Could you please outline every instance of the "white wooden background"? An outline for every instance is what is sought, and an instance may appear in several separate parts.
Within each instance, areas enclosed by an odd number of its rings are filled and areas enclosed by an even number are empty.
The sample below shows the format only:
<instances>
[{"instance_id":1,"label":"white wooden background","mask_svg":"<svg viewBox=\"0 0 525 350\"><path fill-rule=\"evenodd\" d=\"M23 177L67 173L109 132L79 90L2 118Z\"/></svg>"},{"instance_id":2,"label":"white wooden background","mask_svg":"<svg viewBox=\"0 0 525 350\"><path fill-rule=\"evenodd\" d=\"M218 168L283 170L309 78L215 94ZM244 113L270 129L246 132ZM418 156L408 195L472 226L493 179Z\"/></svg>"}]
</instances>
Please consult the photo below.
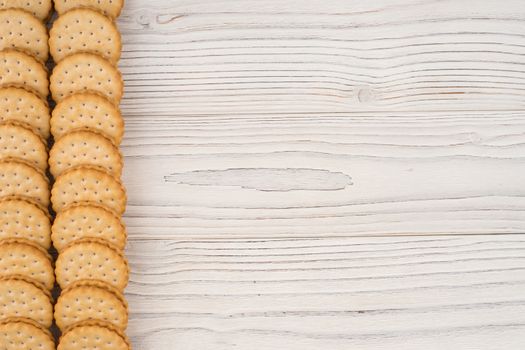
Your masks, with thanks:
<instances>
[{"instance_id":1,"label":"white wooden background","mask_svg":"<svg viewBox=\"0 0 525 350\"><path fill-rule=\"evenodd\" d=\"M128 255L132 271L127 293L131 315L129 333L135 349L219 350L234 349L461 349L525 349L525 2L518 0L154 0L128 0L119 21L124 44L120 66L127 84L122 109L126 122L124 181L128 189L129 204L125 219L129 230Z\"/></svg>"}]
</instances>

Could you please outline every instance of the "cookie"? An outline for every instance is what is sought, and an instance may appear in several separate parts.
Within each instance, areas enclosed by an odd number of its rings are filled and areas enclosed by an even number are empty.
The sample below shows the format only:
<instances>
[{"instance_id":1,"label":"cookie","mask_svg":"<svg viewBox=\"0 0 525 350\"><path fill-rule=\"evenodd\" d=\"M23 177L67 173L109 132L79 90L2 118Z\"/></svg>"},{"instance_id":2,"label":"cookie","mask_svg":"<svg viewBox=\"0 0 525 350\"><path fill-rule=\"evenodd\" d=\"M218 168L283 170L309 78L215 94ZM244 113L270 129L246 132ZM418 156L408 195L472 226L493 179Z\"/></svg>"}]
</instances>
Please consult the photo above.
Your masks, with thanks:
<instances>
[{"instance_id":1,"label":"cookie","mask_svg":"<svg viewBox=\"0 0 525 350\"><path fill-rule=\"evenodd\" d=\"M20 87L35 93L41 98L46 99L49 93L49 86L46 68L38 60L31 56L20 51L8 50L0 51L0 87Z\"/></svg>"},{"instance_id":2,"label":"cookie","mask_svg":"<svg viewBox=\"0 0 525 350\"><path fill-rule=\"evenodd\" d=\"M117 291L107 287L102 283L98 283L94 281L80 281L64 289L59 297L55 306L55 310L54 315L56 324L62 331L76 323L88 320L97 320L109 322L123 332L127 328L128 314L127 305L122 295Z\"/></svg>"},{"instance_id":3,"label":"cookie","mask_svg":"<svg viewBox=\"0 0 525 350\"><path fill-rule=\"evenodd\" d=\"M53 288L55 279L54 274L54 270L51 261L51 256L41 247L30 242L31 241L20 239L9 239L0 241L0 276L18 275L39 282L49 290Z\"/></svg>"},{"instance_id":4,"label":"cookie","mask_svg":"<svg viewBox=\"0 0 525 350\"><path fill-rule=\"evenodd\" d=\"M57 62L72 54L83 52L93 53L102 56L113 64L116 64L119 60L122 46L120 34L114 22L100 12L86 8L77 8L66 12L58 17L53 24L49 37L49 48L54 61Z\"/></svg>"},{"instance_id":5,"label":"cookie","mask_svg":"<svg viewBox=\"0 0 525 350\"><path fill-rule=\"evenodd\" d=\"M122 139L124 128L124 122L119 110L110 102L105 98L96 94L84 93L80 93L67 97L56 105L52 113L51 122L51 132L57 140L66 133L76 130L91 130L99 132L111 140L115 145L119 145Z\"/></svg>"},{"instance_id":6,"label":"cookie","mask_svg":"<svg viewBox=\"0 0 525 350\"><path fill-rule=\"evenodd\" d=\"M37 18L42 21L46 20L48 18L52 8L52 0L0 0L0 9L21 9L33 14Z\"/></svg>"},{"instance_id":7,"label":"cookie","mask_svg":"<svg viewBox=\"0 0 525 350\"><path fill-rule=\"evenodd\" d=\"M128 339L122 331L108 322L97 320L86 320L74 324L66 329L60 338L59 344L57 350L80 350L84 349L115 350L127 350L131 348Z\"/></svg>"},{"instance_id":8,"label":"cookie","mask_svg":"<svg viewBox=\"0 0 525 350\"><path fill-rule=\"evenodd\" d=\"M9 160L0 160L0 197L11 196L17 196L28 197L34 200L44 207L48 208L50 201L49 180L42 171L28 163L18 160Z\"/></svg>"},{"instance_id":9,"label":"cookie","mask_svg":"<svg viewBox=\"0 0 525 350\"><path fill-rule=\"evenodd\" d=\"M76 8L83 8L85 7L95 9L103 13L107 16L114 19L119 16L125 0L96 0L98 1L90 0L55 0L55 9L60 16L67 11Z\"/></svg>"},{"instance_id":10,"label":"cookie","mask_svg":"<svg viewBox=\"0 0 525 350\"><path fill-rule=\"evenodd\" d=\"M30 163L44 172L47 168L47 161L48 155L46 145L39 135L28 129L12 122L0 124L0 158L7 158L20 159Z\"/></svg>"},{"instance_id":11,"label":"cookie","mask_svg":"<svg viewBox=\"0 0 525 350\"><path fill-rule=\"evenodd\" d=\"M57 214L51 229L51 236L54 246L60 253L64 247L74 241L84 238L104 239L121 251L124 249L126 242L126 233L125 228L120 218L110 211L101 206L93 204L75 204L65 208Z\"/></svg>"},{"instance_id":12,"label":"cookie","mask_svg":"<svg viewBox=\"0 0 525 350\"><path fill-rule=\"evenodd\" d=\"M56 266L55 270L57 282L61 288L65 288L71 284L79 280L97 280L108 284L122 291L127 286L129 271L127 261L118 250L105 241L100 239L87 238L75 241L71 243L62 249L56 261Z\"/></svg>"},{"instance_id":13,"label":"cookie","mask_svg":"<svg viewBox=\"0 0 525 350\"><path fill-rule=\"evenodd\" d=\"M56 180L51 192L53 207L56 212L60 212L64 207L74 203L83 202L92 202L106 207L120 215L125 211L126 201L126 193L120 181L116 179L108 173L102 170L87 166L83 166L70 169L60 175Z\"/></svg>"},{"instance_id":14,"label":"cookie","mask_svg":"<svg viewBox=\"0 0 525 350\"><path fill-rule=\"evenodd\" d=\"M83 92L92 92L97 93L105 97L116 105L120 102L123 92L123 82L120 72L108 61L98 55L87 53L78 53L66 57L57 64L53 70L50 80L50 88L54 100L58 102L71 95Z\"/></svg>"},{"instance_id":15,"label":"cookie","mask_svg":"<svg viewBox=\"0 0 525 350\"><path fill-rule=\"evenodd\" d=\"M36 349L45 350L54 350L55 346L54 339L50 331L38 323L30 319L21 317L12 317L0 320L0 335L2 335L2 345L0 345L0 349L34 350Z\"/></svg>"},{"instance_id":16,"label":"cookie","mask_svg":"<svg viewBox=\"0 0 525 350\"><path fill-rule=\"evenodd\" d=\"M22 51L28 53L42 62L47 61L49 52L47 29L41 21L31 14L23 10L17 9L0 10L0 50L11 49Z\"/></svg>"},{"instance_id":17,"label":"cookie","mask_svg":"<svg viewBox=\"0 0 525 350\"><path fill-rule=\"evenodd\" d=\"M30 200L12 196L0 198L0 240L15 238L28 240L40 246L46 250L50 248L51 242L51 228L50 217L46 209L42 207L35 202Z\"/></svg>"},{"instance_id":18,"label":"cookie","mask_svg":"<svg viewBox=\"0 0 525 350\"><path fill-rule=\"evenodd\" d=\"M55 178L65 171L73 167L84 165L90 165L102 168L114 176L120 178L123 164L120 152L112 142L105 137L97 133L90 131L74 131L63 136L56 140L49 154L49 164L51 173Z\"/></svg>"},{"instance_id":19,"label":"cookie","mask_svg":"<svg viewBox=\"0 0 525 350\"><path fill-rule=\"evenodd\" d=\"M37 131L42 138L47 139L50 134L50 112L47 103L36 95L21 88L8 87L6 88L0 88L0 122L7 122L12 121Z\"/></svg>"},{"instance_id":20,"label":"cookie","mask_svg":"<svg viewBox=\"0 0 525 350\"><path fill-rule=\"evenodd\" d=\"M15 276L11 277L0 277L0 319L12 317L24 317L32 320L47 328L51 326L53 318L53 307L50 292L37 283L22 277Z\"/></svg>"}]
</instances>

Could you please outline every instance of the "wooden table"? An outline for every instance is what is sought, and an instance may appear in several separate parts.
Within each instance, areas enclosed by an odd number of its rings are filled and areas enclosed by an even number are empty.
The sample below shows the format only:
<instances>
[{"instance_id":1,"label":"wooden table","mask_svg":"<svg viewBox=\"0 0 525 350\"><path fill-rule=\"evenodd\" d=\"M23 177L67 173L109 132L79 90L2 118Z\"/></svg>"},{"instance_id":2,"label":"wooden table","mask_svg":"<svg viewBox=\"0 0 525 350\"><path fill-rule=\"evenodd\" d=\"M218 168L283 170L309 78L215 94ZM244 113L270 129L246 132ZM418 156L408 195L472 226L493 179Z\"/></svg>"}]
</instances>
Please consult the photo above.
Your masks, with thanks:
<instances>
[{"instance_id":1,"label":"wooden table","mask_svg":"<svg viewBox=\"0 0 525 350\"><path fill-rule=\"evenodd\" d=\"M130 199L125 219L130 233L127 251L132 271L127 293L131 314L129 332L135 349L215 350L408 349L525 349L525 5L524 1L410 0L155 0L128 0L119 22L123 35L123 57L120 64L127 85L122 108L126 121L124 178Z\"/></svg>"}]
</instances>

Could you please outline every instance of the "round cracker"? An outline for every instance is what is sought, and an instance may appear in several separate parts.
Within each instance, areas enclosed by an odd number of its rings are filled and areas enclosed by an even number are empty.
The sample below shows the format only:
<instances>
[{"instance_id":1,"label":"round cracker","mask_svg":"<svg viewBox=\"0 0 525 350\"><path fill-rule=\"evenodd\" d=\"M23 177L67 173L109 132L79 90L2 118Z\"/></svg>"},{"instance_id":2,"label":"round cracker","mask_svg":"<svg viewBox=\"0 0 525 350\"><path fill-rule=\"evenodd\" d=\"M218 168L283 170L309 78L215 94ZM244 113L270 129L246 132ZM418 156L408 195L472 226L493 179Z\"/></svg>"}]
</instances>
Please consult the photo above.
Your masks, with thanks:
<instances>
[{"instance_id":1,"label":"round cracker","mask_svg":"<svg viewBox=\"0 0 525 350\"><path fill-rule=\"evenodd\" d=\"M47 328L51 326L53 318L53 309L51 297L48 291L43 288L37 283L21 277L4 277L0 278L0 319L11 317L24 317L32 320Z\"/></svg>"},{"instance_id":2,"label":"round cracker","mask_svg":"<svg viewBox=\"0 0 525 350\"><path fill-rule=\"evenodd\" d=\"M20 87L35 93L41 98L46 99L49 93L49 85L46 68L36 59L29 55L19 51L9 50L0 51L0 87Z\"/></svg>"},{"instance_id":3,"label":"round cracker","mask_svg":"<svg viewBox=\"0 0 525 350\"><path fill-rule=\"evenodd\" d=\"M43 350L55 350L55 345L53 337L49 330L43 327L38 323L30 319L21 317L12 317L0 320L0 333L2 337L3 344L10 344L2 349L33 350L38 349Z\"/></svg>"},{"instance_id":4,"label":"round cracker","mask_svg":"<svg viewBox=\"0 0 525 350\"><path fill-rule=\"evenodd\" d=\"M113 21L101 13L97 11L85 8L77 8L60 15L54 23L49 35L49 48L54 61L57 62L72 54L83 52L98 54L108 60L113 64L117 63L120 57L122 44L120 34L116 26Z\"/></svg>"},{"instance_id":5,"label":"round cracker","mask_svg":"<svg viewBox=\"0 0 525 350\"><path fill-rule=\"evenodd\" d=\"M60 338L60 341L57 350L105 349L124 350L130 349L130 344L128 339L122 331L108 322L97 320L87 320L76 323L67 328Z\"/></svg>"},{"instance_id":6,"label":"round cracker","mask_svg":"<svg viewBox=\"0 0 525 350\"><path fill-rule=\"evenodd\" d=\"M87 238L75 241L62 249L56 261L56 266L55 270L57 282L62 289L77 281L82 280L98 280L114 287L121 291L125 288L128 282L129 272L127 261L118 250L105 241L100 239Z\"/></svg>"},{"instance_id":7,"label":"round cracker","mask_svg":"<svg viewBox=\"0 0 525 350\"><path fill-rule=\"evenodd\" d=\"M55 8L59 15L61 15L66 12L72 9L77 8L90 8L95 9L103 13L107 16L113 19L117 18L119 16L125 0L99 0L95 1L91 0L55 0Z\"/></svg>"},{"instance_id":8,"label":"round cracker","mask_svg":"<svg viewBox=\"0 0 525 350\"><path fill-rule=\"evenodd\" d=\"M88 238L103 239L114 245L118 250L123 250L126 243L126 233L125 228L120 218L110 211L101 206L89 204L77 204L67 207L57 214L51 229L51 237L55 248L60 252L69 244L77 240L84 238Z\"/></svg>"},{"instance_id":9,"label":"round cracker","mask_svg":"<svg viewBox=\"0 0 525 350\"><path fill-rule=\"evenodd\" d=\"M51 200L55 211L59 212L65 207L74 203L85 202L93 202L106 207L120 215L125 211L126 201L126 193L121 183L111 175L103 170L85 166L70 169L63 173L56 179L51 192Z\"/></svg>"},{"instance_id":10,"label":"round cracker","mask_svg":"<svg viewBox=\"0 0 525 350\"><path fill-rule=\"evenodd\" d=\"M47 148L41 137L29 129L11 122L0 124L0 158L6 158L21 159L30 163L44 172L47 168L47 159L48 157Z\"/></svg>"},{"instance_id":11,"label":"round cracker","mask_svg":"<svg viewBox=\"0 0 525 350\"><path fill-rule=\"evenodd\" d=\"M127 337L119 330L107 322L91 320L78 323L74 327L70 327L60 338L60 342L57 349L61 350L102 349L126 350L131 348Z\"/></svg>"},{"instance_id":12,"label":"round cracker","mask_svg":"<svg viewBox=\"0 0 525 350\"><path fill-rule=\"evenodd\" d=\"M76 323L88 320L99 320L109 322L122 331L126 329L128 320L127 306L121 295L104 286L99 283L93 283L85 281L80 281L63 290L56 303L54 315L56 323L60 330L64 330Z\"/></svg>"},{"instance_id":13,"label":"round cracker","mask_svg":"<svg viewBox=\"0 0 525 350\"><path fill-rule=\"evenodd\" d=\"M65 171L76 166L87 165L97 166L104 169L114 176L119 178L122 170L122 157L117 147L107 138L97 133L90 131L74 131L63 136L56 140L49 154L49 164L51 174L56 177Z\"/></svg>"},{"instance_id":14,"label":"round cracker","mask_svg":"<svg viewBox=\"0 0 525 350\"><path fill-rule=\"evenodd\" d=\"M42 21L46 20L48 18L52 8L52 0L0 0L0 9L12 9L14 8L21 9L33 14L35 17Z\"/></svg>"},{"instance_id":15,"label":"round cracker","mask_svg":"<svg viewBox=\"0 0 525 350\"><path fill-rule=\"evenodd\" d=\"M0 240L13 238L29 240L45 249L49 249L51 242L51 228L50 217L46 210L33 201L26 199L15 197L5 197L0 199Z\"/></svg>"},{"instance_id":16,"label":"round cracker","mask_svg":"<svg viewBox=\"0 0 525 350\"><path fill-rule=\"evenodd\" d=\"M58 102L71 95L83 92L92 92L100 94L116 105L120 102L123 92L123 82L120 72L111 63L100 56L88 53L78 53L66 57L57 64L53 70L50 80L50 86L53 99Z\"/></svg>"},{"instance_id":17,"label":"round cracker","mask_svg":"<svg viewBox=\"0 0 525 350\"><path fill-rule=\"evenodd\" d=\"M19 50L28 53L43 62L47 61L49 53L47 29L41 21L31 14L23 10L17 9L0 10L0 50L9 49Z\"/></svg>"},{"instance_id":18,"label":"round cracker","mask_svg":"<svg viewBox=\"0 0 525 350\"><path fill-rule=\"evenodd\" d=\"M48 290L52 290L55 281L54 270L51 261L51 256L41 247L27 240L19 239L10 239L0 241L0 276L7 276L13 274L23 276L36 281L45 286Z\"/></svg>"},{"instance_id":19,"label":"round cracker","mask_svg":"<svg viewBox=\"0 0 525 350\"><path fill-rule=\"evenodd\" d=\"M0 122L5 122L12 121L36 130L45 140L50 136L50 113L49 108L46 102L36 95L21 88L9 87L5 88L0 88Z\"/></svg>"},{"instance_id":20,"label":"round cracker","mask_svg":"<svg viewBox=\"0 0 525 350\"><path fill-rule=\"evenodd\" d=\"M34 200L44 207L48 207L50 201L49 180L42 171L28 163L17 160L7 159L9 160L0 160L0 197L9 196L17 196L28 197Z\"/></svg>"},{"instance_id":21,"label":"round cracker","mask_svg":"<svg viewBox=\"0 0 525 350\"><path fill-rule=\"evenodd\" d=\"M109 101L105 98L96 94L84 93L69 96L57 104L53 110L50 122L51 126L51 132L57 140L66 133L76 130L92 130L103 134L110 139L115 145L119 145L122 139L124 128L124 122L119 110Z\"/></svg>"}]
</instances>

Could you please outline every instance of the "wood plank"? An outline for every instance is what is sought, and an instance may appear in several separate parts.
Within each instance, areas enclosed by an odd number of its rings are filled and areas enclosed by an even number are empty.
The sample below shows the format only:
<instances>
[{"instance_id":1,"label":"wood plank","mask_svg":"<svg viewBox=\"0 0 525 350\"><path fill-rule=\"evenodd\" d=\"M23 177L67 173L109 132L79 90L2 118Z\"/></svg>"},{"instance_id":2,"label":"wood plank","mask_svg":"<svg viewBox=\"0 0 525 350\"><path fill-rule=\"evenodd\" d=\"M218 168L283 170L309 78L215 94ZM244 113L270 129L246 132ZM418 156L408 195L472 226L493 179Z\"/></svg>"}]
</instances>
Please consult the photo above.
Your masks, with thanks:
<instances>
[{"instance_id":1,"label":"wood plank","mask_svg":"<svg viewBox=\"0 0 525 350\"><path fill-rule=\"evenodd\" d=\"M150 112L179 114L259 112L335 112L379 110L436 110L523 109L525 102L524 68L525 40L524 26L525 8L521 0L507 0L503 6L500 0L444 0L341 1L327 0L290 1L272 0L191 0L153 1L129 0L119 21L124 40L123 55L120 65L126 81L126 92L122 108L124 112Z\"/></svg>"},{"instance_id":2,"label":"wood plank","mask_svg":"<svg viewBox=\"0 0 525 350\"><path fill-rule=\"evenodd\" d=\"M332 238L263 240L259 239L233 240L131 240L127 250L132 272L127 294L130 305L131 317L128 331L137 349L298 349L485 349L522 349L525 329L525 235L495 235L490 236L434 237Z\"/></svg>"},{"instance_id":3,"label":"wood plank","mask_svg":"<svg viewBox=\"0 0 525 350\"><path fill-rule=\"evenodd\" d=\"M119 22L123 35L123 56L120 65L127 85L122 107L126 122L124 181L128 189L129 205L125 218L130 239L127 251L132 271L130 284L126 291L131 313L129 332L135 349L288 349L396 349L521 350L525 328L525 178L524 57L525 53L524 8L522 1L424 0L359 1L323 0L158 0L154 1L128 0Z\"/></svg>"},{"instance_id":4,"label":"wood plank","mask_svg":"<svg viewBox=\"0 0 525 350\"><path fill-rule=\"evenodd\" d=\"M125 157L124 180L128 189L129 203L126 220L131 238L197 237L261 237L337 235L525 233L525 177L520 175L525 173L525 114L521 111L463 112L402 112L267 114L216 115L212 116L144 115L126 114L127 132L122 147Z\"/></svg>"}]
</instances>

